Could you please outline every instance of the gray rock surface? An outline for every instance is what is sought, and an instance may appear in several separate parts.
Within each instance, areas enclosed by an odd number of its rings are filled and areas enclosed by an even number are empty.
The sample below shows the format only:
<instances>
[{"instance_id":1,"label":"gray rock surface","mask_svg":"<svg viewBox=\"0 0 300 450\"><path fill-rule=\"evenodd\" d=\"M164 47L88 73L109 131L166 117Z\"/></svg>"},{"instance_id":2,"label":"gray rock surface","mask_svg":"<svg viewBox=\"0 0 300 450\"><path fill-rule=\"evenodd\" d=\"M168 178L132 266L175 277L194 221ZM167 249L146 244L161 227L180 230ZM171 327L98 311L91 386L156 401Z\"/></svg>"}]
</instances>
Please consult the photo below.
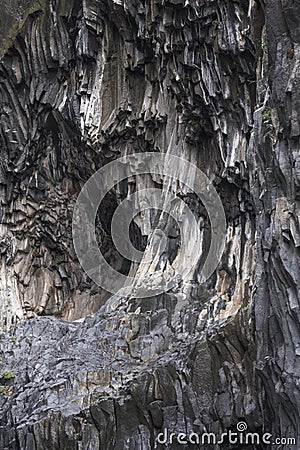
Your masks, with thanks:
<instances>
[{"instance_id":1,"label":"gray rock surface","mask_svg":"<svg viewBox=\"0 0 300 450\"><path fill-rule=\"evenodd\" d=\"M1 35L0 90L1 117L0 130L1 281L0 286L1 351L0 448L4 450L81 449L154 449L156 436L166 427L170 432L221 432L235 428L238 421L245 421L250 431L294 438L299 434L299 230L300 170L299 141L300 5L295 1L164 1L104 0L25 2L4 1ZM179 287L152 299L112 297L92 282L81 269L73 249L71 226L73 207L82 185L100 166L118 157L142 151L167 152L171 148L172 152L196 163L214 183L223 203L227 221L226 249L216 273L202 286L195 272L193 285ZM130 180L112 190L99 211L99 241L108 261L124 274L135 269L115 251L109 232L109 220L119 202L134 188L143 188L139 180ZM151 218L143 225L138 217L131 231L133 243L143 250L147 228L154 226ZM209 236L207 217L197 199L178 190L182 198L190 202L203 222L203 247ZM163 449L196 448L173 443ZM221 448L243 448L225 444ZM167 259L172 263L172 248ZM159 180L149 180L151 187Z\"/></svg>"}]
</instances>

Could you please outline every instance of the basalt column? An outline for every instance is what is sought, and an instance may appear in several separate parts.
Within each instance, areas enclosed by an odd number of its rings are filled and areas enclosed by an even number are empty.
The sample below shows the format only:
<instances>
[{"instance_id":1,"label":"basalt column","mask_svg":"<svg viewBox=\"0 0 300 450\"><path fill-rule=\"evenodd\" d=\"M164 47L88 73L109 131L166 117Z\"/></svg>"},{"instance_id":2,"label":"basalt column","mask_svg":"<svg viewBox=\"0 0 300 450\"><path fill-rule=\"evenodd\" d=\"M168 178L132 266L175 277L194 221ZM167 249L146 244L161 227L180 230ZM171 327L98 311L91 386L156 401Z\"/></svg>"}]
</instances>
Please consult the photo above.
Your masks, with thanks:
<instances>
[{"instance_id":1,"label":"basalt column","mask_svg":"<svg viewBox=\"0 0 300 450\"><path fill-rule=\"evenodd\" d=\"M294 0L169 0L40 0L3 1L1 6L0 29L0 228L0 378L0 448L4 450L132 450L197 448L193 444L157 443L158 433L213 433L218 437L245 421L248 431L295 439L299 433L299 365L300 339L299 316L299 227L300 171L299 140L300 6ZM189 281L150 298L114 295L97 285L82 269L73 247L72 218L76 200L86 181L99 169L118 158L147 152L178 156L197 166L212 182L222 202L226 218L225 249L215 273L202 284L201 268L211 235L209 218L200 200L192 192L173 182L172 190L194 213L201 231L200 256ZM149 175L145 178L133 177L116 184L106 195L97 213L96 230L99 247L107 262L123 275L139 275L141 268L117 252L111 233L111 219L119 204L131 194L142 189L164 188L165 179ZM143 270L157 276L173 265L181 248L180 232L169 216L161 214L159 223L169 239L166 252ZM158 219L152 211L135 216L129 231L131 241L139 251L155 252L148 238ZM246 448L265 449L265 444L253 444ZM221 449L242 448L226 442ZM198 448L218 449L215 443ZM284 443L281 449L297 448Z\"/></svg>"}]
</instances>

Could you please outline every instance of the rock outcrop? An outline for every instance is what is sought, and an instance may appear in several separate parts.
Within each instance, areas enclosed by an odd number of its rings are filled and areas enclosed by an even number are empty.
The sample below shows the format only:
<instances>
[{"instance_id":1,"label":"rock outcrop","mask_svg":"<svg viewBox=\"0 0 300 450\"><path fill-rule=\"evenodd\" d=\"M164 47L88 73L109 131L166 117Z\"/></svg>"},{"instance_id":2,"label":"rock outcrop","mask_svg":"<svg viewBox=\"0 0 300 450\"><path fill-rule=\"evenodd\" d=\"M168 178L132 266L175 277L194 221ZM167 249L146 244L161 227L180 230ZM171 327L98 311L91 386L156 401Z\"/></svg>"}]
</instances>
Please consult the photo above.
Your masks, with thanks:
<instances>
[{"instance_id":1,"label":"rock outcrop","mask_svg":"<svg viewBox=\"0 0 300 450\"><path fill-rule=\"evenodd\" d=\"M299 241L300 160L299 143L300 8L296 1L147 0L141 3L133 0L5 1L1 20L0 79L1 121L0 125L1 265L0 300L1 341L0 446L2 450L109 449L196 448L174 442L165 447L155 439L165 428L170 433L216 433L234 430L238 422L246 421L249 431L296 438L299 433ZM226 248L217 270L207 282L200 283L200 260L191 282L154 297L140 299L111 295L93 282L81 268L72 245L72 215L77 196L84 184L98 168L120 156L151 151L178 155L197 165L212 181L222 201L226 217ZM101 204L97 225L99 245L108 263L125 275L138 269L116 251L110 232L111 217L120 202L136 189L143 189L145 181L131 178L112 189ZM209 221L198 197L177 187L178 194L198 216L204 254L210 237ZM136 217L130 228L131 240L139 250L144 250L156 217ZM181 243L175 225L167 228L172 244L164 257L170 266ZM164 184L163 180L148 178L146 188ZM221 448L243 448L226 443ZM254 444L246 448L268 448ZM283 444L281 448L297 448Z\"/></svg>"}]
</instances>

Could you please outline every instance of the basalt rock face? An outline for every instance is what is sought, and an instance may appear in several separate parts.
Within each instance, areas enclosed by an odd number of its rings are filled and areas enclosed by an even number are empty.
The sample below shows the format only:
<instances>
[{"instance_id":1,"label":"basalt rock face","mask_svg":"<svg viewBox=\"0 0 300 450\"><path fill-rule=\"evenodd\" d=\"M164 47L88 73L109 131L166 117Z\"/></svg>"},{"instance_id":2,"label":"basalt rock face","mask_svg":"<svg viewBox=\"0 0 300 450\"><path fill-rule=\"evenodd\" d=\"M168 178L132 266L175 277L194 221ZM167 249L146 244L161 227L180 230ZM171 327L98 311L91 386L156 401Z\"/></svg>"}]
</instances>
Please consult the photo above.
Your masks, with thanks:
<instances>
[{"instance_id":1,"label":"basalt rock face","mask_svg":"<svg viewBox=\"0 0 300 450\"><path fill-rule=\"evenodd\" d=\"M54 314L72 320L98 310L108 295L92 285L78 265L72 246L70 229L74 202L83 183L99 167L117 156L142 151L171 151L196 163L219 187L229 218L228 239L238 260L252 253L250 214L252 210L246 173L246 150L252 124L252 109L255 102L255 46L252 40L248 10L242 5L205 4L201 6L176 4L119 4L115 2L74 3L70 2L46 3L44 7L30 15L2 61L2 78L1 91L3 107L2 125L3 149L3 259L5 276L3 286L4 324L9 326L15 319L40 314ZM109 217L119 200L135 187L127 183L109 197L102 208L101 243L107 258L118 269L126 273L129 265L115 253L107 232ZM231 285L233 309L239 302L245 284L223 273L218 283ZM239 241L244 233L249 239L240 251ZM233 274L244 263L233 263ZM139 226L142 236L149 225ZM241 222L239 201L245 214Z\"/></svg>"},{"instance_id":2,"label":"basalt rock face","mask_svg":"<svg viewBox=\"0 0 300 450\"><path fill-rule=\"evenodd\" d=\"M258 2L230 1L63 1L47 0L43 2L4 2L0 74L1 123L0 128L1 255L0 312L2 331L0 448L7 449L107 449L198 448L173 442L164 447L156 442L157 435L166 428L169 433L213 432L219 435L244 420L252 432L269 432L276 436L296 437L299 433L299 241L300 159L299 152L299 72L300 66L299 5L291 0ZM91 281L80 266L72 244L72 211L82 185L97 169L120 156L149 151L171 153L195 163L212 180L222 200L227 220L226 248L216 273L203 285L197 268L192 281L153 298L142 299L111 296ZM115 250L109 231L111 217L118 203L134 190L143 188L145 182L135 178L115 187L101 205L97 227L100 246L108 262L124 274L137 270ZM131 239L142 250L154 218L144 221L139 215L131 227ZM204 249L209 235L207 218L195 197L178 189L180 195L198 214ZM146 184L148 188L165 182L149 178ZM172 266L174 248L166 257ZM173 228L171 239L179 242ZM243 448L224 444L221 448ZM164 268L160 259L156 271Z\"/></svg>"}]
</instances>

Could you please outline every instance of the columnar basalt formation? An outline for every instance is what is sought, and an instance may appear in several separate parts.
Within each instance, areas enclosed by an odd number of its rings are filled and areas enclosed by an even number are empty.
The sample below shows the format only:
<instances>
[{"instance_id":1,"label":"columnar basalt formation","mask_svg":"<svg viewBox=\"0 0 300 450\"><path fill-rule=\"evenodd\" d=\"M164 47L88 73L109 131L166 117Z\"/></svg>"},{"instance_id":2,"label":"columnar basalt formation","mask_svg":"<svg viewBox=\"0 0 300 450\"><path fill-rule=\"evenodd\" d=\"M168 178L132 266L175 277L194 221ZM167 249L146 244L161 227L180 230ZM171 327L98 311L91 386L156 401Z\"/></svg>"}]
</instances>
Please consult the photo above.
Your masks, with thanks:
<instances>
[{"instance_id":1,"label":"columnar basalt formation","mask_svg":"<svg viewBox=\"0 0 300 450\"><path fill-rule=\"evenodd\" d=\"M0 301L2 372L11 371L11 380L1 379L0 449L111 449L194 448L174 443L165 448L154 440L165 427L170 433L213 432L219 435L243 420L254 433L270 432L275 436L296 437L299 433L299 222L299 188L300 184L299 127L300 96L298 87L300 62L299 27L300 8L296 1L148 0L141 2L130 0L4 1L1 21L0 84L1 121L0 125L1 261ZM227 220L226 248L215 274L203 284L196 268L191 285L183 284L159 296L143 299L112 296L92 282L82 269L74 252L71 229L73 208L82 186L97 169L118 157L146 151L176 154L196 164L212 181L222 201ZM98 212L97 231L100 247L108 262L125 275L138 269L115 250L110 233L110 220L118 204L131 193L145 187L145 180L134 178L117 185L105 198ZM204 254L210 234L208 217L198 198L177 186L178 194L198 216ZM142 251L154 224L154 215L137 216L131 226L131 240ZM180 242L176 226L166 226L171 243L165 258L171 266ZM146 187L162 186L162 180L148 177ZM158 260L157 270L162 270L166 261ZM238 448L225 443L222 448Z\"/></svg>"}]
</instances>

